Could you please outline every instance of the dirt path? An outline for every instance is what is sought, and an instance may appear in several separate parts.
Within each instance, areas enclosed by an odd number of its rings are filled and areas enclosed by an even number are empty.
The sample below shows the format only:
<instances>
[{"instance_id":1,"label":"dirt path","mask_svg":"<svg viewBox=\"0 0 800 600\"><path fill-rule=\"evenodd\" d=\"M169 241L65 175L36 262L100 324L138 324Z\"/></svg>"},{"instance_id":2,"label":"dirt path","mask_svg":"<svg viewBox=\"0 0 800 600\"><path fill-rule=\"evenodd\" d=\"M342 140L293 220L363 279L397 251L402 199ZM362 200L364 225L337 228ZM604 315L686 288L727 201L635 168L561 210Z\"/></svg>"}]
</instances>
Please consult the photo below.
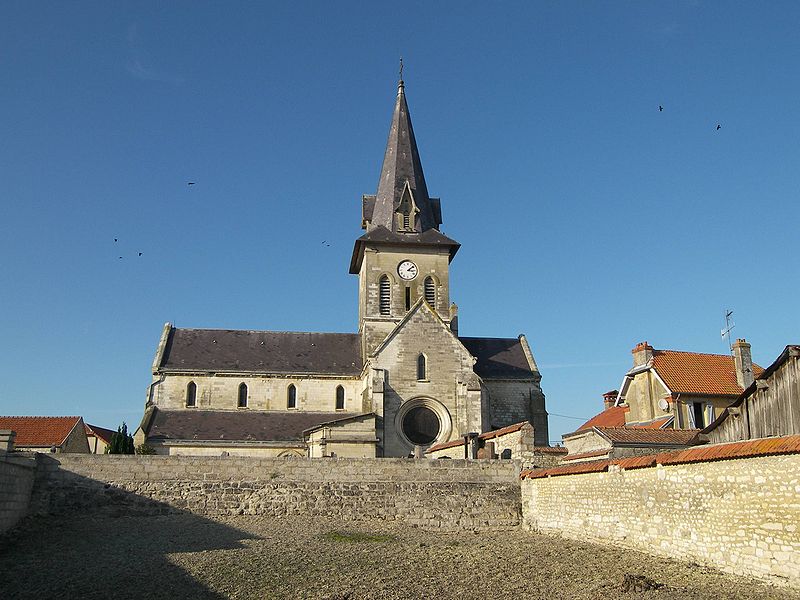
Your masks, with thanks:
<instances>
[{"instance_id":1,"label":"dirt path","mask_svg":"<svg viewBox=\"0 0 800 600\"><path fill-rule=\"evenodd\" d=\"M507 598L639 598L658 599L710 598L765 599L800 598L800 593L718 573L708 569L628 551L572 542L519 530L479 534L424 531L388 523L344 523L340 521L238 517L213 520L186 514L155 517L87 517L30 521L25 530L3 540L0 546L0 596L5 600L20 598L169 598L326 598L332 600L376 598L498 599Z\"/></svg>"}]
</instances>

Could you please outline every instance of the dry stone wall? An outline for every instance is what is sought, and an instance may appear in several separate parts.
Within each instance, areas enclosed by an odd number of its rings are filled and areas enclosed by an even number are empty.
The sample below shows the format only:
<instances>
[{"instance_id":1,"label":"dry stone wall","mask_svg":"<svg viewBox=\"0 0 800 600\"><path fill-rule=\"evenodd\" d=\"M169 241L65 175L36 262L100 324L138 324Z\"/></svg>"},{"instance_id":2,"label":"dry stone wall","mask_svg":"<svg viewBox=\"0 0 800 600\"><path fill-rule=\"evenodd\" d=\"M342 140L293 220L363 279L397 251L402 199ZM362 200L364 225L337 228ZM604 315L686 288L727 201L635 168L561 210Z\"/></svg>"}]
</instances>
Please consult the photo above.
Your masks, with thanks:
<instances>
[{"instance_id":1,"label":"dry stone wall","mask_svg":"<svg viewBox=\"0 0 800 600\"><path fill-rule=\"evenodd\" d=\"M10 454L0 453L0 534L4 533L13 527L27 512L31 495L31 491L34 483L35 461L32 457L15 456Z\"/></svg>"},{"instance_id":2,"label":"dry stone wall","mask_svg":"<svg viewBox=\"0 0 800 600\"><path fill-rule=\"evenodd\" d=\"M531 529L562 534L568 538L613 544L713 566L735 574L752 576L800 587L800 454L794 454L665 466L624 471L613 465L606 472L528 479L522 481L523 524Z\"/></svg>"},{"instance_id":3,"label":"dry stone wall","mask_svg":"<svg viewBox=\"0 0 800 600\"><path fill-rule=\"evenodd\" d=\"M512 461L440 461L404 459L296 459L274 458L94 455L85 456L42 456L37 474L31 505L33 513L52 515L99 512L122 515L159 514L184 510L203 515L227 515L231 514L329 516L349 520L381 519L402 521L411 525L452 529L497 529L517 526L521 520L519 464Z\"/></svg>"}]
</instances>

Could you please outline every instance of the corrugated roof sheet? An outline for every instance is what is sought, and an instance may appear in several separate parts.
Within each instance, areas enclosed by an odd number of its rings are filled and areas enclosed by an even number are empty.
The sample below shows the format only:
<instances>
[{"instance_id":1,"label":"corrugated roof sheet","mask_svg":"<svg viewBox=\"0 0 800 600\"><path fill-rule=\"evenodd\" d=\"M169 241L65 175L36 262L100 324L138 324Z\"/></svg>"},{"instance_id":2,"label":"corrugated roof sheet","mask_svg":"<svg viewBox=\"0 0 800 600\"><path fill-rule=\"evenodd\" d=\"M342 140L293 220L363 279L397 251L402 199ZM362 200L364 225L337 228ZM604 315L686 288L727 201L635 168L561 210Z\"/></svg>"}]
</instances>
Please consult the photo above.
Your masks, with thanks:
<instances>
[{"instance_id":1,"label":"corrugated roof sheet","mask_svg":"<svg viewBox=\"0 0 800 600\"><path fill-rule=\"evenodd\" d=\"M653 350L653 366L658 374L673 393L679 393L705 395L726 395L737 396L742 392L742 388L737 383L734 358L728 355L707 354L667 350ZM763 368L753 363L754 376L757 377L763 372Z\"/></svg>"},{"instance_id":2,"label":"corrugated roof sheet","mask_svg":"<svg viewBox=\"0 0 800 600\"><path fill-rule=\"evenodd\" d=\"M42 447L61 446L81 418L76 416L60 417L20 416L0 416L0 430L12 430L16 432L15 446Z\"/></svg>"},{"instance_id":3,"label":"corrugated roof sheet","mask_svg":"<svg viewBox=\"0 0 800 600\"><path fill-rule=\"evenodd\" d=\"M527 470L520 474L521 478L536 478L607 471L610 465L617 465L622 468L629 469L653 467L659 464L666 466L673 465L774 455L800 453L800 435L794 435L696 447L678 451L639 456L613 460L604 460L566 465L550 468Z\"/></svg>"}]
</instances>

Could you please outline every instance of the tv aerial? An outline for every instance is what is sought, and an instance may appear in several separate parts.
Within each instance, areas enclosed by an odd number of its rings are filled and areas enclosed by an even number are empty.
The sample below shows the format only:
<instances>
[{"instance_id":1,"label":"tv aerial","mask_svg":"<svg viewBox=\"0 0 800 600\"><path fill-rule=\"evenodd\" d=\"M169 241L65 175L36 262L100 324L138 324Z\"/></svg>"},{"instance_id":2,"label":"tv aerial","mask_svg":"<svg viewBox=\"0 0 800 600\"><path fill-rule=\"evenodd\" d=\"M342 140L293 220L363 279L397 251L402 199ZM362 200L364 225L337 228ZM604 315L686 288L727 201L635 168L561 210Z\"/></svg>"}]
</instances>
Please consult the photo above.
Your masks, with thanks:
<instances>
[{"instance_id":1,"label":"tv aerial","mask_svg":"<svg viewBox=\"0 0 800 600\"><path fill-rule=\"evenodd\" d=\"M731 332L735 327L735 323L733 323L731 318L734 310L728 309L725 313L725 319L726 325L721 331L721 338L724 340L727 335L729 350L732 350L731 337Z\"/></svg>"}]
</instances>

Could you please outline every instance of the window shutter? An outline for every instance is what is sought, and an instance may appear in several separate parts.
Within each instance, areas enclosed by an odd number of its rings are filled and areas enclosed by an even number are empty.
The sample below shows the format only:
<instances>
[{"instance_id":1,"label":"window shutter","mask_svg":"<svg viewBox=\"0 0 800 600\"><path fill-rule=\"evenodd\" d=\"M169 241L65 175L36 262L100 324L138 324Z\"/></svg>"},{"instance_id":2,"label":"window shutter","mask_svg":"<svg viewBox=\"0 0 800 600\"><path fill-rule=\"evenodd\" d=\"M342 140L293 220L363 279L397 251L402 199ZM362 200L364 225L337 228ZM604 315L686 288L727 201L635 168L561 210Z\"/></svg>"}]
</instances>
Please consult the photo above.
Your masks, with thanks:
<instances>
[{"instance_id":1,"label":"window shutter","mask_svg":"<svg viewBox=\"0 0 800 600\"><path fill-rule=\"evenodd\" d=\"M694 403L690 401L687 405L688 421L688 429L694 429L696 428L694 408Z\"/></svg>"}]
</instances>

